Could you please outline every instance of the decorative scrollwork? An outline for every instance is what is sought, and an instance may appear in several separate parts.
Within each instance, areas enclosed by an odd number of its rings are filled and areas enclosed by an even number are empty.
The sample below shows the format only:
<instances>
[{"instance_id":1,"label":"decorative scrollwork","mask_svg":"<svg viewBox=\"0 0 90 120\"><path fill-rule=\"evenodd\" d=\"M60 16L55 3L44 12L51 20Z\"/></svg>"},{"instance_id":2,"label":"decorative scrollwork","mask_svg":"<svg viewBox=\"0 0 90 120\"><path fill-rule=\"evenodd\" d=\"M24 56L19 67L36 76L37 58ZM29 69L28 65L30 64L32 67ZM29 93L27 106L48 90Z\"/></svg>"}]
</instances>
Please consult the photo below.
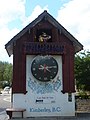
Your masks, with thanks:
<instances>
[{"instance_id":1,"label":"decorative scrollwork","mask_svg":"<svg viewBox=\"0 0 90 120\"><path fill-rule=\"evenodd\" d=\"M58 75L56 82L55 80L54 80L50 82L41 82L34 80L33 81L30 77L28 81L28 87L33 91L31 92L36 92L38 94L53 93L54 91L58 91L58 89L59 89L61 85L61 81Z\"/></svg>"}]
</instances>

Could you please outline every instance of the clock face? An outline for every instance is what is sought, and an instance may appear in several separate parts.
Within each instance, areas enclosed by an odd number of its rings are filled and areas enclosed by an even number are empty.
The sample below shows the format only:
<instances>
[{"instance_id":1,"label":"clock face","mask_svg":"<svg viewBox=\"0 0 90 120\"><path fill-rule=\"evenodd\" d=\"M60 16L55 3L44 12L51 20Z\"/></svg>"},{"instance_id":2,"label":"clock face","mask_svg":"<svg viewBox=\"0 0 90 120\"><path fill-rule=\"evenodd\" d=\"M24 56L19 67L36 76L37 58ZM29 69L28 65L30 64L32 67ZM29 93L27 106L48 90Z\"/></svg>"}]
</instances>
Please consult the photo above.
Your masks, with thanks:
<instances>
[{"instance_id":1,"label":"clock face","mask_svg":"<svg viewBox=\"0 0 90 120\"><path fill-rule=\"evenodd\" d=\"M44 82L50 81L50 80L54 79L57 74L58 70L58 64L56 60L51 56L36 56L38 57L34 57L36 58L32 61L31 68L32 75L38 80Z\"/></svg>"}]
</instances>

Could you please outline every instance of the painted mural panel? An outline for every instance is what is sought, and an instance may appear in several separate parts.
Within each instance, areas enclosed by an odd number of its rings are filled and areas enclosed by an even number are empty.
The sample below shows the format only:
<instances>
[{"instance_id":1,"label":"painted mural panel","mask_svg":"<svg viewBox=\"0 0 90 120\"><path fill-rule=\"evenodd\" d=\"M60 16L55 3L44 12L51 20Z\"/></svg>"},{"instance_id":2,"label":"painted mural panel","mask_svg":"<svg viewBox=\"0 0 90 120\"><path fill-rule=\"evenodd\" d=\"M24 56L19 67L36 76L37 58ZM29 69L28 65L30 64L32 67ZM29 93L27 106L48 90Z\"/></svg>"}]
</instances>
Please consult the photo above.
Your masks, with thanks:
<instances>
[{"instance_id":1,"label":"painted mural panel","mask_svg":"<svg viewBox=\"0 0 90 120\"><path fill-rule=\"evenodd\" d=\"M39 116L40 115L44 116L51 115L54 113L56 113L53 115L60 114L61 110L62 110L62 106L60 102L60 101L62 94L61 92L62 88L62 57L60 56L36 56L28 55L27 58L27 67L26 71L27 84L27 88L26 86L28 93L26 93L30 96L31 96L28 100L29 104L30 102L29 110L31 115L35 115ZM35 69L36 71L37 75L39 71L39 79L36 74L36 78L34 73L34 76L32 73L32 68L35 73ZM50 78L50 74L51 75L51 79L47 77L45 74L49 75ZM36 66L35 61L35 59L38 64L38 66ZM56 73L54 77L53 76L55 70ZM34 65L33 69L32 67L32 62ZM38 72L37 70L38 68ZM54 71L52 70L54 69ZM53 73L51 73L52 71ZM41 75L41 79L40 77ZM54 64L51 64L52 63Z\"/></svg>"}]
</instances>

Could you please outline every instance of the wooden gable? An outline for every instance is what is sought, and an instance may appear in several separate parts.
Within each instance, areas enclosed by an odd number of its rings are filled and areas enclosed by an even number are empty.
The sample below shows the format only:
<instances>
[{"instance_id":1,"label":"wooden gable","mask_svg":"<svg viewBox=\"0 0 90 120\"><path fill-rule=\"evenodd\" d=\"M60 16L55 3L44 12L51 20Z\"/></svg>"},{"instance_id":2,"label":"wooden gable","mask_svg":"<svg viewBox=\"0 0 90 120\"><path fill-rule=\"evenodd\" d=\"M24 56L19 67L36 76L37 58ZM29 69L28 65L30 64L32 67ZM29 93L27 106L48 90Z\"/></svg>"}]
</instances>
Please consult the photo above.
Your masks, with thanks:
<instances>
[{"instance_id":1,"label":"wooden gable","mask_svg":"<svg viewBox=\"0 0 90 120\"><path fill-rule=\"evenodd\" d=\"M13 54L13 93L26 93L26 55L28 54L32 55L30 54L55 54L62 55L63 61L63 87L62 91L63 93L68 92L73 92L75 91L74 74L74 54L79 51L83 49L83 48L82 44L77 41L64 27L60 24L46 11L44 11L41 15L37 16L39 17L37 18L27 26L20 32L9 41L5 46L6 49L9 55L9 56ZM42 36L44 35L50 38L42 42ZM41 40L40 38L41 35Z\"/></svg>"}]
</instances>

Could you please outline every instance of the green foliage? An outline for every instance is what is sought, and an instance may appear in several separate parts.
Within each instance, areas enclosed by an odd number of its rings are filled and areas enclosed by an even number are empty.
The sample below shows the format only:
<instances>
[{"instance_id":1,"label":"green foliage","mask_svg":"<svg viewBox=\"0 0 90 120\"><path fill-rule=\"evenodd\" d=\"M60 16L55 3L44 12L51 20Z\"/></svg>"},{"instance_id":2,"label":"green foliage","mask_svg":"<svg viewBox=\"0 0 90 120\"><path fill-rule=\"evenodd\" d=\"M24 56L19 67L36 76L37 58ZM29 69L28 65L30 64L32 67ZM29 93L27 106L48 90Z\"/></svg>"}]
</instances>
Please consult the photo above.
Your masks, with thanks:
<instances>
[{"instance_id":1,"label":"green foliage","mask_svg":"<svg viewBox=\"0 0 90 120\"><path fill-rule=\"evenodd\" d=\"M12 75L12 70L13 68L11 63L5 62L0 61L0 87L5 87L7 85L11 85Z\"/></svg>"},{"instance_id":2,"label":"green foliage","mask_svg":"<svg viewBox=\"0 0 90 120\"><path fill-rule=\"evenodd\" d=\"M80 91L78 95L81 99L88 99L89 97L85 91Z\"/></svg>"},{"instance_id":3,"label":"green foliage","mask_svg":"<svg viewBox=\"0 0 90 120\"><path fill-rule=\"evenodd\" d=\"M77 87L78 89L90 91L90 53L88 50L87 52L85 51L83 52L82 52L76 55L75 58L75 76Z\"/></svg>"}]
</instances>

